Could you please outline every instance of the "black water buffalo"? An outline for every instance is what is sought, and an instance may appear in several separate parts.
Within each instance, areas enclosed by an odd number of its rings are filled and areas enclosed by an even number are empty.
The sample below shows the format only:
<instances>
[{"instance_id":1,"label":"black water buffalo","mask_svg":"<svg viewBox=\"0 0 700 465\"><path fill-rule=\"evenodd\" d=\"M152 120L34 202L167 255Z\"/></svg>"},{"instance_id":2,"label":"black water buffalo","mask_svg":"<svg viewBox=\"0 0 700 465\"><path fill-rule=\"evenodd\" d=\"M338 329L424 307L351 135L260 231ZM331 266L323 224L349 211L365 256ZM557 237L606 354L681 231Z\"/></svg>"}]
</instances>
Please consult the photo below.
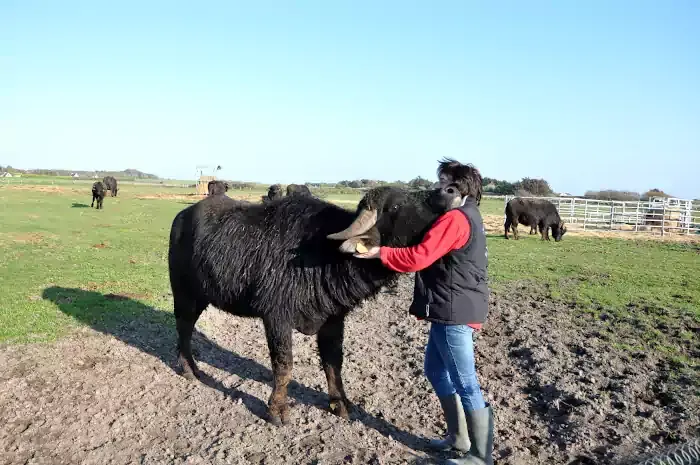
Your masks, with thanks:
<instances>
[{"instance_id":1,"label":"black water buffalo","mask_svg":"<svg viewBox=\"0 0 700 465\"><path fill-rule=\"evenodd\" d=\"M284 196L280 184L274 184L269 187L267 195L262 196L263 203L277 199L283 198Z\"/></svg>"},{"instance_id":2,"label":"black water buffalo","mask_svg":"<svg viewBox=\"0 0 700 465\"><path fill-rule=\"evenodd\" d=\"M229 185L227 182L218 180L213 180L208 183L208 196L217 195L222 195L226 193L229 189Z\"/></svg>"},{"instance_id":3,"label":"black water buffalo","mask_svg":"<svg viewBox=\"0 0 700 465\"><path fill-rule=\"evenodd\" d=\"M550 240L549 235L549 229L551 228L553 237L557 242L561 240L566 231L566 227L560 217L555 205L550 201L542 199L525 199L517 197L508 202L505 209L505 215L506 217L504 225L505 233L505 238L508 239L508 230L511 229L516 240L519 238L517 227L520 224L530 226L532 235L538 228L543 240Z\"/></svg>"},{"instance_id":4,"label":"black water buffalo","mask_svg":"<svg viewBox=\"0 0 700 465\"><path fill-rule=\"evenodd\" d=\"M104 183L105 189L110 191L110 196L113 197L117 196L118 187L117 186L117 180L112 176L105 176L102 182Z\"/></svg>"},{"instance_id":5,"label":"black water buffalo","mask_svg":"<svg viewBox=\"0 0 700 465\"><path fill-rule=\"evenodd\" d=\"M175 216L170 233L168 262L178 337L178 353L183 375L189 379L199 378L200 374L192 355L191 338L196 321L209 304L234 315L261 318L264 325L274 378L273 391L268 401L270 421L277 426L288 422L287 386L291 379L293 328L307 335L316 335L318 349L327 380L331 411L347 420L349 404L342 381L344 318L348 312L395 280L398 275L377 260L356 259L352 256L358 244L404 246L417 244L436 217L461 203L460 193L453 186L427 191L412 192L394 187L383 186L369 190L359 204L355 213L312 196L291 196L261 204L237 201L225 196L208 197L182 210Z\"/></svg>"},{"instance_id":6,"label":"black water buffalo","mask_svg":"<svg viewBox=\"0 0 700 465\"><path fill-rule=\"evenodd\" d=\"M312 195L309 188L305 185L289 184L286 190L287 196L296 195L306 195L310 196Z\"/></svg>"},{"instance_id":7,"label":"black water buffalo","mask_svg":"<svg viewBox=\"0 0 700 465\"><path fill-rule=\"evenodd\" d=\"M103 183L98 181L93 184L92 189L92 200L91 207L93 207L96 199L97 201L97 209L103 209L103 201L107 192Z\"/></svg>"}]
</instances>

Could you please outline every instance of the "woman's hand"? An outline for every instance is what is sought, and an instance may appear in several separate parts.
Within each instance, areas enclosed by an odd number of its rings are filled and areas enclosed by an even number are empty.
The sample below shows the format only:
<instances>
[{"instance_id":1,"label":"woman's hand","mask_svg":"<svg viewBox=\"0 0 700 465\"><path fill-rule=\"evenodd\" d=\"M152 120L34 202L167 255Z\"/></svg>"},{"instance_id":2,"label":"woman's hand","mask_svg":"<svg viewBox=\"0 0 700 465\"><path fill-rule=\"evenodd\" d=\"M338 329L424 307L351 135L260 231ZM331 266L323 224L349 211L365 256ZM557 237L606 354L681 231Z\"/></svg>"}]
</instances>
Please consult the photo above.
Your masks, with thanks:
<instances>
[{"instance_id":1,"label":"woman's hand","mask_svg":"<svg viewBox=\"0 0 700 465\"><path fill-rule=\"evenodd\" d=\"M372 246L367 252L361 253L355 253L354 256L358 258L379 258L380 256L380 247L378 246Z\"/></svg>"}]
</instances>

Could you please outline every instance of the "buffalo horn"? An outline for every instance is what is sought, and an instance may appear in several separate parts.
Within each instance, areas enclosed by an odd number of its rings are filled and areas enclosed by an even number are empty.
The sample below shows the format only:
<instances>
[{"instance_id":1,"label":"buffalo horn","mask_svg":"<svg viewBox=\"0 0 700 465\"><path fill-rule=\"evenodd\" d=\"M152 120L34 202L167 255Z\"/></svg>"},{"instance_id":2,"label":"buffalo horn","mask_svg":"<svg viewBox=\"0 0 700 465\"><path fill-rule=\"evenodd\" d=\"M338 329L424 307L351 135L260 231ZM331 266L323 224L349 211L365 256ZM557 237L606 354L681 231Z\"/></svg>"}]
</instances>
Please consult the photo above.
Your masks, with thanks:
<instances>
[{"instance_id":1,"label":"buffalo horn","mask_svg":"<svg viewBox=\"0 0 700 465\"><path fill-rule=\"evenodd\" d=\"M377 210L369 210L363 209L349 227L340 232L328 235L328 239L341 239L343 240L363 234L373 227L377 220Z\"/></svg>"}]
</instances>

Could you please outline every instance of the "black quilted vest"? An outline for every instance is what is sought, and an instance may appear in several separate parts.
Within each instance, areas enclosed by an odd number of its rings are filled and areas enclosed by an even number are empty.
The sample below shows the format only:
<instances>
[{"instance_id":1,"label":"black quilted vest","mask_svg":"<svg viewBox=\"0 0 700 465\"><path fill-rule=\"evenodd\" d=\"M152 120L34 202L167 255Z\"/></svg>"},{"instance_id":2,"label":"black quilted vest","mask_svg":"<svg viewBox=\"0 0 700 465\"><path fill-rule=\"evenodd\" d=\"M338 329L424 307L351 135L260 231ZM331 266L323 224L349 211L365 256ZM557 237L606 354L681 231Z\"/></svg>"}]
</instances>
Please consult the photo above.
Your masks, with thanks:
<instances>
[{"instance_id":1,"label":"black quilted vest","mask_svg":"<svg viewBox=\"0 0 700 465\"><path fill-rule=\"evenodd\" d=\"M487 268L488 264L486 240L482 217L474 199L469 196L464 204L456 209L464 214L470 224L470 238L462 248L453 250L439 259L427 268L416 273L413 303L410 308L409 313L425 320L448 325L462 325L485 322L488 311L488 303Z\"/></svg>"}]
</instances>

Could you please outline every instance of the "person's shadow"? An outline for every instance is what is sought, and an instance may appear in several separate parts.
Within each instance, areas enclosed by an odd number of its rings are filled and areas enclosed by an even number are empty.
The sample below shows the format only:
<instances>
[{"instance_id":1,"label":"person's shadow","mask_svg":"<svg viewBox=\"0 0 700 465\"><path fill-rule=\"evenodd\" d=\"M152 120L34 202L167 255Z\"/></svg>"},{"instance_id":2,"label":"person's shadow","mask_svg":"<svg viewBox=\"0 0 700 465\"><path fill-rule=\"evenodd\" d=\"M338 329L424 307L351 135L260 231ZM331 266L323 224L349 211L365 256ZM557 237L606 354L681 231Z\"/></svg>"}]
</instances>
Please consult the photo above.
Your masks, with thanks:
<instances>
[{"instance_id":1,"label":"person's shadow","mask_svg":"<svg viewBox=\"0 0 700 465\"><path fill-rule=\"evenodd\" d=\"M158 358L175 371L180 372L176 354L176 333L173 314L155 309L127 296L101 293L79 289L53 286L45 289L41 297L56 304L62 312L100 332L112 335L121 341ZM195 359L242 378L272 385L273 376L271 370L255 361L226 350L195 329L193 337L193 348ZM397 441L414 450L425 450L425 441L411 433L400 430L383 419L373 416L354 403L349 417L377 431L386 437L390 436ZM234 399L240 398L250 412L267 421L267 407L265 402L233 387L229 388L202 371L202 383ZM328 395L302 385L293 380L289 384L289 396L299 403L313 406L328 411Z\"/></svg>"}]
</instances>

